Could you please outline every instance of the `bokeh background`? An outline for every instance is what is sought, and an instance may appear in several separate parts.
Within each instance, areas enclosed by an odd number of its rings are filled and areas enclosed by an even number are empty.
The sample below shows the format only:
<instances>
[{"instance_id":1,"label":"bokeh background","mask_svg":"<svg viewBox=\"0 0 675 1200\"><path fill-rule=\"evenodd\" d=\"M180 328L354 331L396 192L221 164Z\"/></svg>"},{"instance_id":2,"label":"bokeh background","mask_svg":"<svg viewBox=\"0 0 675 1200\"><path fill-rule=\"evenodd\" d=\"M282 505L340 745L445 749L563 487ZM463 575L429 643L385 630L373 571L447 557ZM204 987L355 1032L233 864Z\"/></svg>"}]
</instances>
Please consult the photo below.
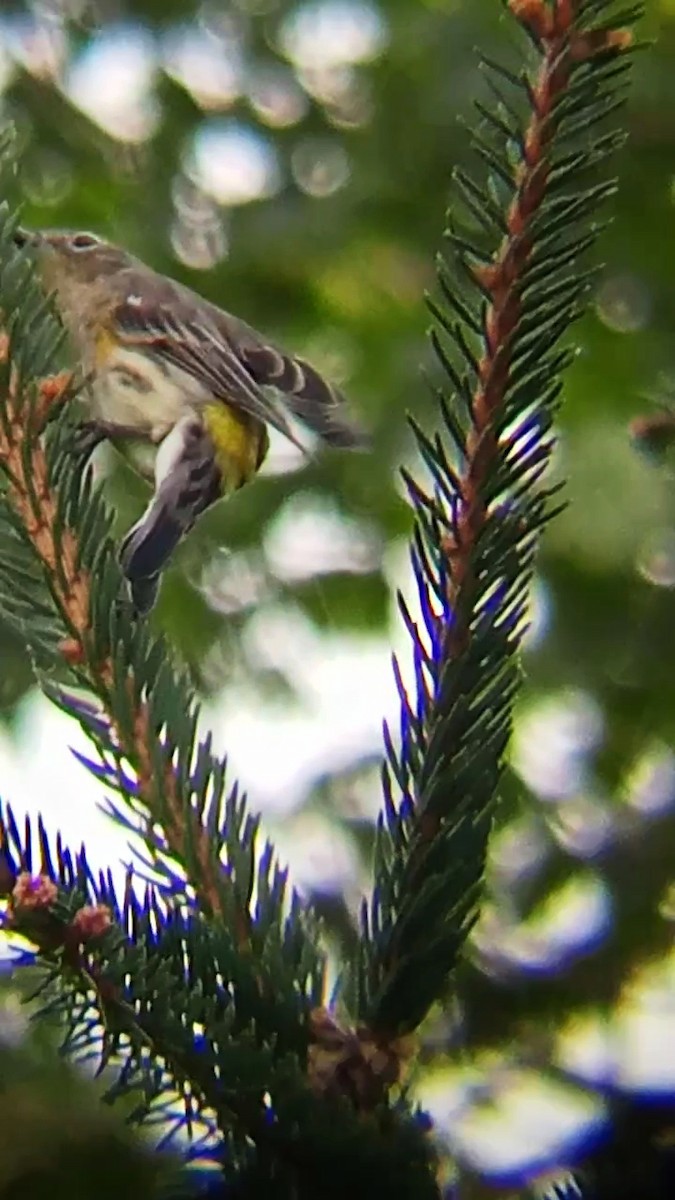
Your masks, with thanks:
<instances>
[{"instance_id":1,"label":"bokeh background","mask_svg":"<svg viewBox=\"0 0 675 1200\"><path fill-rule=\"evenodd\" d=\"M368 885L383 719L397 720L390 652L408 653L395 602L396 588L411 592L405 545L411 518L396 469L415 462L405 411L429 424L434 416L420 369L429 360L423 292L432 287L453 165L466 159L473 98L487 95L474 48L512 64L524 48L499 0L61 0L13 5L0 7L0 116L16 122L21 148L20 187L27 225L88 228L107 235L308 358L340 383L374 434L373 454L306 459L278 440L261 479L207 516L175 557L154 617L192 671L205 700L204 718L302 887L327 918L336 960L354 937L358 899ZM468 1195L507 1194L517 1182L582 1154L623 1154L639 1134L656 1155L675 1119L675 755L675 483L667 461L645 453L628 429L675 377L675 2L650 0L641 33L657 42L639 57L627 118L630 140L620 159L621 188L599 252L605 265L591 309L574 333L580 352L567 379L555 470L568 478L569 507L548 531L539 561L525 660L526 675L492 851L484 911L446 1007L429 1022L418 1092L462 1166ZM0 618L0 793L20 811L38 811L75 844L84 836L94 864L128 859L126 843L96 810L97 789L69 752L83 744L78 729L33 693L27 658ZM143 483L114 452L98 457L123 529L147 500Z\"/></svg>"}]
</instances>

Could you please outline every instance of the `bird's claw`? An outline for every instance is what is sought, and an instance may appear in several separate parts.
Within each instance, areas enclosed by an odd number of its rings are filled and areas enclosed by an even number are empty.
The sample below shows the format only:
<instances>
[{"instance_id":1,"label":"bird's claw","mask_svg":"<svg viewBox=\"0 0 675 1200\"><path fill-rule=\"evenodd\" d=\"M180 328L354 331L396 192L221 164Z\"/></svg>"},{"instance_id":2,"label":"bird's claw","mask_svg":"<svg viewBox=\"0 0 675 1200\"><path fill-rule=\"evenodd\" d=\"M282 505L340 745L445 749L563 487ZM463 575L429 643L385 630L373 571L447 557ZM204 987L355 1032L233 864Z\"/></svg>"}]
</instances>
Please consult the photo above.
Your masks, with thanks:
<instances>
[{"instance_id":1,"label":"bird's claw","mask_svg":"<svg viewBox=\"0 0 675 1200\"><path fill-rule=\"evenodd\" d=\"M100 443L105 439L106 433L96 421L85 421L78 424L74 430L71 443L71 451L77 458L88 459Z\"/></svg>"}]
</instances>

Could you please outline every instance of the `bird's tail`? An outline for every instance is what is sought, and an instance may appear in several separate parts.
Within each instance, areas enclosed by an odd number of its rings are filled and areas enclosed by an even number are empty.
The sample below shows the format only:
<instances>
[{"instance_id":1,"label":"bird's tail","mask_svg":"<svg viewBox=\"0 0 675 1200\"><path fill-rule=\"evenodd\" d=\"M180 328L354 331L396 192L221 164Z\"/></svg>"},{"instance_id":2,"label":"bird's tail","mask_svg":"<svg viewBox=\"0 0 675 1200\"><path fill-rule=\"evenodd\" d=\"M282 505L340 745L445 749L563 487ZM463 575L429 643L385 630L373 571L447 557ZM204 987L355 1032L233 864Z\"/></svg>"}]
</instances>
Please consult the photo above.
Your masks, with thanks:
<instances>
[{"instance_id":1,"label":"bird's tail","mask_svg":"<svg viewBox=\"0 0 675 1200\"><path fill-rule=\"evenodd\" d=\"M177 545L193 526L198 518L221 494L221 475L217 465L212 442L200 421L191 415L178 423L162 444L158 452L155 470L155 492L144 514L123 539L119 553L121 566L129 585L134 608L139 615L147 613L154 604L161 574Z\"/></svg>"},{"instance_id":2,"label":"bird's tail","mask_svg":"<svg viewBox=\"0 0 675 1200\"><path fill-rule=\"evenodd\" d=\"M158 502L158 497L154 497L143 516L130 530L121 543L119 557L123 572L128 582L135 611L140 615L145 615L154 605L162 571L179 542L193 524L184 519L178 520L169 506Z\"/></svg>"}]
</instances>

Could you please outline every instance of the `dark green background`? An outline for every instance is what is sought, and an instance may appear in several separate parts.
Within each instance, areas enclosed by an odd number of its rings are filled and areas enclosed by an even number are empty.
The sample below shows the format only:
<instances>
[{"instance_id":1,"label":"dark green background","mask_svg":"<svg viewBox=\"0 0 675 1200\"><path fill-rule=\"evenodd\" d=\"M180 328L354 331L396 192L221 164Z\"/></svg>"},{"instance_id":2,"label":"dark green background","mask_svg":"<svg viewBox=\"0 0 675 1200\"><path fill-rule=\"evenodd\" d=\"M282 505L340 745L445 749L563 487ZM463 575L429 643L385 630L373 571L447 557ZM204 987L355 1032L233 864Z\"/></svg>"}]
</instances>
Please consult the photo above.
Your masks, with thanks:
<instances>
[{"instance_id":1,"label":"dark green background","mask_svg":"<svg viewBox=\"0 0 675 1200\"><path fill-rule=\"evenodd\" d=\"M151 138L131 145L107 135L68 101L58 83L94 35L124 20L141 24L157 39L172 26L223 14L243 56L242 89L266 66L294 75L281 50L279 32L292 6L272 0L209 7L182 0L70 5L74 20L59 22L57 4L2 8L1 36L14 58L0 103L20 129L26 222L30 224L90 228L102 232L256 325L282 344L344 368L343 385L374 434L374 451L365 457L331 454L291 474L261 479L208 517L175 558L155 616L206 691L214 689L214 652L225 676L249 667L237 640L251 613L219 615L194 585L219 544L266 571L269 599L297 605L318 628L350 637L392 633L396 610L382 572L324 574L295 588L276 580L260 556L266 525L293 494L308 491L345 516L366 524L386 552L411 526L395 470L413 454L406 409L428 424L434 419L419 369L429 358L423 292L433 285L433 258L440 245L452 167L467 158L472 96L487 96L474 48L513 64L525 45L498 0L388 0L379 10L387 38L374 60L351 67L342 110L307 95L305 114L287 129L266 126L244 95L209 110L158 66L153 88L159 119ZM573 335L581 351L567 378L556 469L568 478L569 507L547 533L538 565L545 626L528 651L513 773L507 778L485 921L459 983L466 1021L433 1026L432 1045L473 1064L487 1090L471 1099L477 1110L504 1091L504 1061L561 1077L555 1030L574 1013L601 1019L620 1041L629 980L672 944L672 906L666 902L675 864L673 785L667 774L675 714L674 672L675 495L668 465L649 460L629 438L630 421L654 408L649 398L675 370L675 3L650 0L641 33L657 43L639 56L627 117L630 140L618 163L621 182L612 225L597 251L606 266L595 302ZM236 118L269 139L278 156L284 186L272 197L215 214L227 227L229 253L207 270L190 269L174 255L175 195L186 145L203 121ZM346 829L368 864L370 826L346 817L376 785L374 765L355 763L342 779L324 778L302 804L320 807ZM342 147L350 165L345 185L322 199L305 194L292 179L293 155L308 137L319 155ZM585 886L596 889L608 912L591 945L582 936L590 912L581 900L572 939L549 945L545 922ZM8 724L31 678L22 648L0 627L3 717ZM110 484L124 525L145 501L142 485L122 466ZM657 763L665 780L663 805L648 816L634 801L636 785ZM341 938L351 938L350 903L321 890L317 898ZM23 66L15 38L28 12L43 23ZM262 699L289 692L289 680L267 673L252 680ZM556 795L549 774L562 738L568 750ZM535 755L543 774L518 773Z\"/></svg>"}]
</instances>

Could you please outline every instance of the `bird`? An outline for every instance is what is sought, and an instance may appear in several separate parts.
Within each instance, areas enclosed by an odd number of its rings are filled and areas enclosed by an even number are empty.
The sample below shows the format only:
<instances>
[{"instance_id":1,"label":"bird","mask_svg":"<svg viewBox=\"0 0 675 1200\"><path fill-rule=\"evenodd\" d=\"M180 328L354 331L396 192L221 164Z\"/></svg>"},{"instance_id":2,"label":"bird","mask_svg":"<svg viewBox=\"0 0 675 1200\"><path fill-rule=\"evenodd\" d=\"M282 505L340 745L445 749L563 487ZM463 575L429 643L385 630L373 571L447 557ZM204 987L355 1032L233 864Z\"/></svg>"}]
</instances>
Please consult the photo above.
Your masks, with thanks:
<instances>
[{"instance_id":1,"label":"bird","mask_svg":"<svg viewBox=\"0 0 675 1200\"><path fill-rule=\"evenodd\" d=\"M119 446L135 442L155 446L153 494L145 511L122 540L118 555L137 615L147 614L154 604L161 576L174 550L204 511L254 478L267 455L270 427L298 444L293 421L314 432L325 445L348 450L366 450L370 439L348 410L344 396L304 359L282 351L254 328L177 281L152 269L125 249L89 232L18 230L14 234L15 245L33 254L43 287L53 295L55 306L86 380L81 444L89 454L104 438Z\"/></svg>"}]
</instances>

